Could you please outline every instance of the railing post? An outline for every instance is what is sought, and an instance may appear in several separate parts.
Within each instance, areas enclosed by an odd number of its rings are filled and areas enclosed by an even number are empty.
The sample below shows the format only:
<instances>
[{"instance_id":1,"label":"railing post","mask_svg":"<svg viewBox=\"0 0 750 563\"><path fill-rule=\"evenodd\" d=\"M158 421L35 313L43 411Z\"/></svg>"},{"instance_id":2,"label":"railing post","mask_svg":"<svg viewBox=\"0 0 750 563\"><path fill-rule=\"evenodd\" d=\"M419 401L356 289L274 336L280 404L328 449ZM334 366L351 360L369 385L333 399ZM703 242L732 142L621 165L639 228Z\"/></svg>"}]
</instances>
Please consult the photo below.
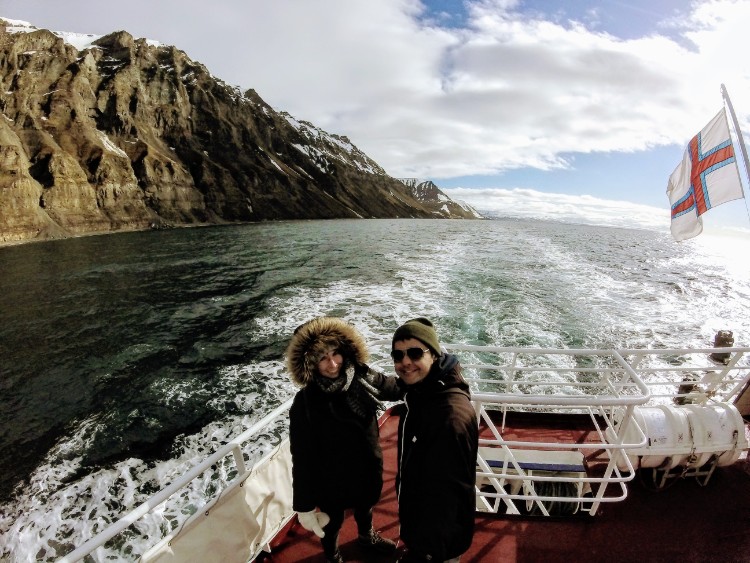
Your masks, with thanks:
<instances>
[{"instance_id":1,"label":"railing post","mask_svg":"<svg viewBox=\"0 0 750 563\"><path fill-rule=\"evenodd\" d=\"M241 448L237 444L232 451L236 466L238 471L238 475L243 475L246 471L246 467L244 461L244 457Z\"/></svg>"}]
</instances>

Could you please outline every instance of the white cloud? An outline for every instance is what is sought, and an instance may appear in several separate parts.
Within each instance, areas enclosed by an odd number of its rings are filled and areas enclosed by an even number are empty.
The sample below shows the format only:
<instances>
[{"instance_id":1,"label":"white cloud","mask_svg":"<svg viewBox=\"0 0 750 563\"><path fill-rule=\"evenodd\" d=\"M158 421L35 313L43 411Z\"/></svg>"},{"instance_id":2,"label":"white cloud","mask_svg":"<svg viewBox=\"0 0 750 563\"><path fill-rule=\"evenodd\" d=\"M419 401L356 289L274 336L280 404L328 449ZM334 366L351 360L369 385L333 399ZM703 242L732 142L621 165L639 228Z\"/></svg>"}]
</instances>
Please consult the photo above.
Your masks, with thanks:
<instances>
[{"instance_id":1,"label":"white cloud","mask_svg":"<svg viewBox=\"0 0 750 563\"><path fill-rule=\"evenodd\" d=\"M608 200L588 195L579 196L564 194L552 194L524 188L507 189L491 188L481 189L463 188L441 189L453 199L465 201L487 216L502 217L530 218L615 227L636 228L665 231L669 229L669 210L625 201Z\"/></svg>"},{"instance_id":2,"label":"white cloud","mask_svg":"<svg viewBox=\"0 0 750 563\"><path fill-rule=\"evenodd\" d=\"M487 218L500 217L527 219L538 219L610 227L630 228L669 232L670 214L668 209L639 204L628 201L606 199L588 195L575 195L544 192L523 188L504 189L496 188L442 188L443 192L453 199L470 204ZM702 216L704 230L702 235L693 240L702 240L709 236L714 243L725 249L738 250L736 256L744 256L750 248L750 230L747 226L747 215L743 222L737 216L749 213L743 199L718 206Z\"/></svg>"},{"instance_id":3,"label":"white cloud","mask_svg":"<svg viewBox=\"0 0 750 563\"><path fill-rule=\"evenodd\" d=\"M278 0L263 6L244 22L243 36L236 39L237 45L248 44L235 55L208 67L232 81L256 88L271 104L330 131L345 134L394 176L445 178L525 167L548 169L568 166L563 153L601 151L640 151L656 144L682 143L695 133L694 128L715 114L721 103L719 85L725 81L738 107L750 107L750 77L742 70L745 64L740 33L750 25L750 3L725 0L700 4L687 20L680 22L693 46L658 35L625 41L572 23L559 23L530 18L513 11L514 2L471 2L467 27L459 29L431 27L418 18L419 5L416 1L393 0L374 2L320 0L314 4Z\"/></svg>"}]
</instances>

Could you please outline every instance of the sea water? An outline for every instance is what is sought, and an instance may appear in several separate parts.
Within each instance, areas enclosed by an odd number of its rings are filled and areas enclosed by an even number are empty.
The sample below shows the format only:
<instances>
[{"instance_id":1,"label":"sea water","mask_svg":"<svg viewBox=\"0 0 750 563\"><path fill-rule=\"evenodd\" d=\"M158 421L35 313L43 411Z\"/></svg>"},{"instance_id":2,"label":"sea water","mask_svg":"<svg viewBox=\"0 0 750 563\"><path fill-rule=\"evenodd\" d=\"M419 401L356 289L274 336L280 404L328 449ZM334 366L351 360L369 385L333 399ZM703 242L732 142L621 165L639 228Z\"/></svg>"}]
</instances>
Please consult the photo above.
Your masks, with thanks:
<instances>
[{"instance_id":1,"label":"sea water","mask_svg":"<svg viewBox=\"0 0 750 563\"><path fill-rule=\"evenodd\" d=\"M733 330L737 346L750 344L750 270L746 254L725 240L702 237L677 245L667 233L526 220L501 219L481 221L413 220L348 220L269 223L97 236L0 248L0 558L12 561L54 560L83 542L80 538L117 519L291 396L296 391L284 369L283 352L292 332L300 323L320 315L341 316L353 324L370 340L388 339L399 324L418 315L433 319L442 342L554 348L670 348L711 346L717 330ZM167 528L199 506L227 475L208 474L169 516ZM286 432L283 422L257 440L248 454L256 458L271 449ZM116 558L134 560L144 549L142 536L125 537L114 549ZM146 523L142 535L153 538L165 532L164 525Z\"/></svg>"}]
</instances>

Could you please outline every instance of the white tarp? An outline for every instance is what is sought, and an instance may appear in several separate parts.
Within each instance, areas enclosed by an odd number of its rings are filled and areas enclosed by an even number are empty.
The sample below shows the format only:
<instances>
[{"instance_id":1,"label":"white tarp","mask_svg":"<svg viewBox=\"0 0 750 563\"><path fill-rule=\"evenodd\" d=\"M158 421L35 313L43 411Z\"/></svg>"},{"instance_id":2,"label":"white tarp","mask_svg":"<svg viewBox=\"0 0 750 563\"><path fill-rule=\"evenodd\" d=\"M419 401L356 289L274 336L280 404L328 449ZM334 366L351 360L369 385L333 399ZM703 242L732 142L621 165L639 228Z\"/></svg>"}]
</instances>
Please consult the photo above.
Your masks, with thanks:
<instances>
[{"instance_id":1,"label":"white tarp","mask_svg":"<svg viewBox=\"0 0 750 563\"><path fill-rule=\"evenodd\" d=\"M293 515L292 495L291 457L288 440L284 440L271 455L260 462L248 473L246 478L238 480L223 492L219 499L208 505L189 519L180 531L164 539L142 557L142 561L153 563L170 563L190 561L232 563L244 563L254 558L258 553Z\"/></svg>"}]
</instances>

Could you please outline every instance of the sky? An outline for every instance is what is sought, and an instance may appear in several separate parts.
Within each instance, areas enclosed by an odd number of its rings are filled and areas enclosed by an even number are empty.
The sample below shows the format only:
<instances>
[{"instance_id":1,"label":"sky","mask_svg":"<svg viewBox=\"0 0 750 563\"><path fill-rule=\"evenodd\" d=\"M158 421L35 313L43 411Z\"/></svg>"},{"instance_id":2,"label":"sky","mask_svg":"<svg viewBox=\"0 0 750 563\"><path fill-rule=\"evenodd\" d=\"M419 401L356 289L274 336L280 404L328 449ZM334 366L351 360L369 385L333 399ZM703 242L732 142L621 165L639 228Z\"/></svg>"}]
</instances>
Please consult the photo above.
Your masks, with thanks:
<instances>
[{"instance_id":1,"label":"sky","mask_svg":"<svg viewBox=\"0 0 750 563\"><path fill-rule=\"evenodd\" d=\"M117 5L94 0L0 0L0 16L53 30L101 35L118 30L180 48L226 83L255 91L271 106L337 135L345 135L392 176L431 180L447 194L493 214L669 230L668 178L681 160L686 144L722 107L721 84L728 89L743 135L750 136L750 70L746 58L750 0L567 0L211 0L131 0ZM750 215L745 198L721 205L703 216L707 232L728 226L750 236Z\"/></svg>"}]
</instances>

